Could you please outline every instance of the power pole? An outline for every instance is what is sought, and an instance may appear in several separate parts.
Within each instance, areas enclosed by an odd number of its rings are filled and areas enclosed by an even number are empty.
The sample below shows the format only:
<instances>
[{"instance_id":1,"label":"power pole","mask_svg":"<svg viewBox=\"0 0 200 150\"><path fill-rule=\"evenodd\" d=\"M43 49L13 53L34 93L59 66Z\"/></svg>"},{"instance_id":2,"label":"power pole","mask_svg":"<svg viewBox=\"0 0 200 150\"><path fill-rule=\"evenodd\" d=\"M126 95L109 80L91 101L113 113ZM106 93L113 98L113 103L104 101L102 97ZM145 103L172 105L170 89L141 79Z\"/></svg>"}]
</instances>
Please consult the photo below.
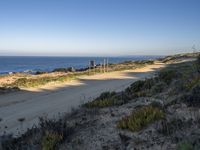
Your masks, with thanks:
<instances>
[{"instance_id":1,"label":"power pole","mask_svg":"<svg viewBox=\"0 0 200 150\"><path fill-rule=\"evenodd\" d=\"M104 72L103 71L103 65L101 61L100 66L100 73Z\"/></svg>"},{"instance_id":2,"label":"power pole","mask_svg":"<svg viewBox=\"0 0 200 150\"><path fill-rule=\"evenodd\" d=\"M89 63L88 75L90 75L90 60Z\"/></svg>"},{"instance_id":3,"label":"power pole","mask_svg":"<svg viewBox=\"0 0 200 150\"><path fill-rule=\"evenodd\" d=\"M105 69L106 65L105 67L106 63L106 60L104 58L104 65L103 63L104 72L105 74Z\"/></svg>"},{"instance_id":4,"label":"power pole","mask_svg":"<svg viewBox=\"0 0 200 150\"><path fill-rule=\"evenodd\" d=\"M107 73L108 71L108 57L107 59Z\"/></svg>"}]
</instances>

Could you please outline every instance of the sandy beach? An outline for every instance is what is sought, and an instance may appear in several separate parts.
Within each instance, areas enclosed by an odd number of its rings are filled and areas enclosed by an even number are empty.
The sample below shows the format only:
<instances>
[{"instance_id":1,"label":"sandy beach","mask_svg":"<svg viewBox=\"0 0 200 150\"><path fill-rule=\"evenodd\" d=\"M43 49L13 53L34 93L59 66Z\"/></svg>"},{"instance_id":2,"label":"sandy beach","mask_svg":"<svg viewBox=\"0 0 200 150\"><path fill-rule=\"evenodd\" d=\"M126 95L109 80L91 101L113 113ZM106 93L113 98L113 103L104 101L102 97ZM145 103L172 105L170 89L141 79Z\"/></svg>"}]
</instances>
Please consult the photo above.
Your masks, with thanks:
<instances>
[{"instance_id":1,"label":"sandy beach","mask_svg":"<svg viewBox=\"0 0 200 150\"><path fill-rule=\"evenodd\" d=\"M0 134L9 133L14 133L16 136L19 132L21 133L27 129L38 123L38 117L47 117L52 118L57 116L57 115L71 111L72 108L75 108L85 102L92 100L103 92L108 91L120 91L124 89L128 86L135 81L153 76L155 72L164 66L164 64L155 64L153 65L149 65L143 68L132 70L99 74L91 76L87 76L79 77L78 80L73 80L67 83L61 84L52 84L43 86L39 88L33 88L23 89L22 91L1 95L0 96L0 117L2 120L0 123ZM20 123L19 118L23 118L25 119L23 123Z\"/></svg>"}]
</instances>

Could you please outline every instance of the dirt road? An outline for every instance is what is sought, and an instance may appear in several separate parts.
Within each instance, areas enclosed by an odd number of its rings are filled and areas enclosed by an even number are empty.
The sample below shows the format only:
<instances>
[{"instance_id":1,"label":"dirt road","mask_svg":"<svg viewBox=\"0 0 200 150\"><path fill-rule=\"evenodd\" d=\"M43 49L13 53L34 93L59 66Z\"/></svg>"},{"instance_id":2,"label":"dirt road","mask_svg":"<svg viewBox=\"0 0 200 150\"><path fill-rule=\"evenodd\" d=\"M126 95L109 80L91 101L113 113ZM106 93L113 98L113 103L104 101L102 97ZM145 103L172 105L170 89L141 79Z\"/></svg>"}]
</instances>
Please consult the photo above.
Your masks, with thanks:
<instances>
[{"instance_id":1,"label":"dirt road","mask_svg":"<svg viewBox=\"0 0 200 150\"><path fill-rule=\"evenodd\" d=\"M152 76L156 70L164 66L165 65L159 64L154 65L150 65L146 67L139 69L126 71L107 73L103 74L99 74L91 76L80 77L79 80L75 80L68 83L56 85L47 85L41 88L24 89L23 91L2 95L0 95L0 118L2 119L0 122L0 134L2 135L4 132L9 133L13 133L17 135L19 131L21 133L29 127L32 127L33 125L38 123L38 117L42 116L55 117L60 113L69 112L72 107L77 107L82 103L91 100L96 97L101 93L105 91L120 91L124 89L132 83L137 80Z\"/></svg>"}]
</instances>

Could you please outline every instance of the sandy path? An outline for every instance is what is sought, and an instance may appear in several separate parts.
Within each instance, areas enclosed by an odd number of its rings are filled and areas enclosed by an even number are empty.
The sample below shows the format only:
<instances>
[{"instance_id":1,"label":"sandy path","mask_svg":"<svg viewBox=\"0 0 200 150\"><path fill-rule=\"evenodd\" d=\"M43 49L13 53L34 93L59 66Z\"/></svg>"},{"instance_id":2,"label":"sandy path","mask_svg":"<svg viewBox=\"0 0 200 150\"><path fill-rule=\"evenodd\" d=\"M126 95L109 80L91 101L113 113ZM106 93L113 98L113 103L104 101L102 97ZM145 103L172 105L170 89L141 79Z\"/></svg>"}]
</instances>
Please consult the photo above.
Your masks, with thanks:
<instances>
[{"instance_id":1,"label":"sandy path","mask_svg":"<svg viewBox=\"0 0 200 150\"><path fill-rule=\"evenodd\" d=\"M25 89L22 91L8 94L4 95L0 95L0 117L2 120L0 123L0 134L3 134L6 130L6 133L11 133L17 134L20 130L20 132L38 122L38 117L41 116L55 117L59 113L69 112L72 107L76 107L82 103L91 100L96 97L101 93L105 91L120 91L124 89L136 80L145 78L153 75L156 70L164 66L163 64L158 64L154 65L150 65L146 67L140 69L125 71L108 73L82 77L75 81L75 80L68 83L56 85L48 85L41 88ZM20 125L19 118L26 118L22 126Z\"/></svg>"}]
</instances>

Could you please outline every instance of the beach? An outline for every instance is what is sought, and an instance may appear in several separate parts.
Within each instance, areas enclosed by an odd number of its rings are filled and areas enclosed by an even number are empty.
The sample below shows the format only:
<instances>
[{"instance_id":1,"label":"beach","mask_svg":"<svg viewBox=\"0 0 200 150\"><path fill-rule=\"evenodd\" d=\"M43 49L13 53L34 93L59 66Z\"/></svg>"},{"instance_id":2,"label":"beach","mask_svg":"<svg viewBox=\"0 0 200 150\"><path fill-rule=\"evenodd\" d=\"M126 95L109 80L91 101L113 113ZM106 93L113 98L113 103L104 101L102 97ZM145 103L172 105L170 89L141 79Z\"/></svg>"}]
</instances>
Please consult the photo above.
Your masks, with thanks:
<instances>
[{"instance_id":1,"label":"beach","mask_svg":"<svg viewBox=\"0 0 200 150\"><path fill-rule=\"evenodd\" d=\"M38 123L38 118L41 117L55 118L59 115L69 112L74 108L76 108L80 105L84 103L92 100L103 92L108 91L122 91L132 83L135 81L151 77L155 74L156 71L165 66L164 64L159 63L155 63L155 64L132 70L120 71L113 72L88 76L79 76L76 80L72 80L66 83L59 83L47 85L35 88L23 88L21 91L0 95L0 117L2 120L0 123L1 126L0 131L1 135L5 133L13 133L16 135L23 133L27 128L31 128L33 125Z\"/></svg>"}]
</instances>

